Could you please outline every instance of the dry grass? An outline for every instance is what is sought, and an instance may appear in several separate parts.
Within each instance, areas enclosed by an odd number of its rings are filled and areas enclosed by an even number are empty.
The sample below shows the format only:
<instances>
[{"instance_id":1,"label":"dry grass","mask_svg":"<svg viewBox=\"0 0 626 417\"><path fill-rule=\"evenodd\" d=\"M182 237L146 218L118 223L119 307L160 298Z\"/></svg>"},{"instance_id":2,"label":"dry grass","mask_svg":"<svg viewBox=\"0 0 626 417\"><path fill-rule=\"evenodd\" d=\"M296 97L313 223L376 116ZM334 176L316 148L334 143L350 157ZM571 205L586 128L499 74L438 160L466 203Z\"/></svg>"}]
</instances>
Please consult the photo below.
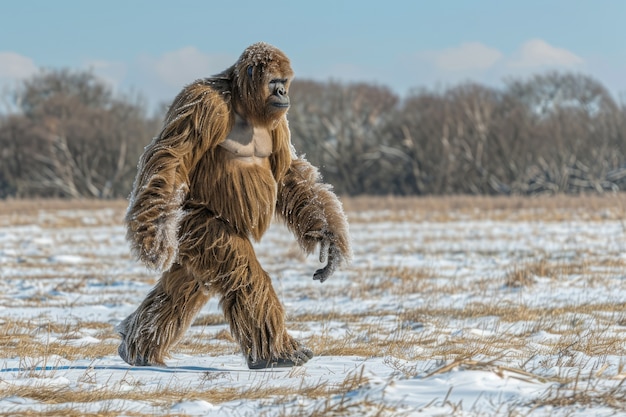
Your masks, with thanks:
<instances>
[{"instance_id":1,"label":"dry grass","mask_svg":"<svg viewBox=\"0 0 626 417\"><path fill-rule=\"evenodd\" d=\"M539 218L550 221L581 217L590 220L624 219L626 204L626 193L606 193L606 194L538 196L532 197L508 196L463 196L387 197L342 197L342 202L352 221L374 220L379 221L403 221L419 218L434 221L446 221L460 218L487 219L498 220L509 218L520 220L530 220ZM115 210L118 215L111 218L120 225L127 205L127 200L88 200L37 199L19 200L0 200L0 225L17 224L27 224L32 221L33 217L43 212L57 212L67 210L88 212L105 208Z\"/></svg>"},{"instance_id":2,"label":"dry grass","mask_svg":"<svg viewBox=\"0 0 626 417\"><path fill-rule=\"evenodd\" d=\"M345 208L350 214L351 221L408 221L415 220L446 221L462 219L519 220L530 220L561 221L574 218L582 218L588 220L605 220L610 219L623 220L626 206L626 193L607 194L538 196L534 197L508 196L437 196L415 197L356 197L343 199Z\"/></svg>"},{"instance_id":3,"label":"dry grass","mask_svg":"<svg viewBox=\"0 0 626 417\"><path fill-rule=\"evenodd\" d=\"M368 249L355 248L356 259L366 259L370 252L407 256L428 254L434 262L408 266L399 263L357 262L346 272L347 281L339 285L303 289L301 294L325 307L317 311L288 311L288 327L304 334L303 341L321 356L385 357L386 364L402 378L434 378L456 370L479 370L532 383L553 383L552 388L529 404L511 404L503 415L523 415L541 407L564 407L607 406L619 413L626 413L626 362L619 358L626 357L626 303L598 297L593 301L562 299L554 303L535 303L523 295L541 288L557 293L572 286L609 295L623 290L624 259L612 253L580 246L567 258L541 248L519 256L514 251L468 244L452 251L463 242L453 235L432 235L384 236L376 242L365 241ZM395 407L380 402L352 401L349 395L371 384L361 371L348 373L341 385L323 383L283 386L260 383L247 388L219 387L213 383L222 376L207 372L198 385L187 387L165 383L157 389L139 385L128 391L112 383L100 389L89 383L91 369L85 370L84 385L69 388L40 385L13 385L0 382L0 398L17 397L31 399L47 406L42 412L0 412L0 416L42 416L61 414L69 416L147 415L104 406L94 413L81 411L81 404L117 400L147 402L163 413L179 401L196 399L218 404L244 399L279 406L282 416L393 415ZM473 220L518 222L623 221L625 195L569 196L526 198L449 197L435 198L359 198L343 199L354 229L378 222L447 222ZM96 359L115 355L118 340L111 321L43 316L37 319L1 319L0 324L0 350L5 358L20 358L25 377L43 377L42 364L54 365L59 360ZM114 287L119 280L153 284L155 275L131 270L118 277L103 271L107 261L114 265L124 254L108 261L96 254L85 255L80 272L67 265L45 264L52 252L26 257L10 266L21 274L2 278L36 285L30 293L18 299L11 295L9 283L0 297L0 306L46 308L72 300L74 306L87 305L95 284L104 286L112 304L137 302L137 294L126 294L126 287ZM38 224L41 228L121 226L125 205L124 201L38 201L0 201L0 227ZM239 350L229 333L222 313L200 315L177 349L177 353L196 355L231 355ZM278 272L286 262L305 261L292 245L271 245L273 253L259 253ZM363 301L362 310L343 311L340 306L324 304L339 291L343 297ZM499 261L489 270L471 268L486 259ZM394 301L368 309L365 303L381 299ZM74 243L70 234L62 243L77 249L86 243ZM101 343L79 343L84 336L96 337ZM298 403L303 398L314 401L314 406ZM454 302L462 295L469 295L462 304ZM435 266L443 258L445 267ZM513 235L499 239L520 239ZM462 405L448 404L462 410Z\"/></svg>"},{"instance_id":4,"label":"dry grass","mask_svg":"<svg viewBox=\"0 0 626 417\"><path fill-rule=\"evenodd\" d=\"M7 199L5 200L0 200L0 215L4 215L21 214L25 216L33 216L41 211L54 212L66 210L76 210L80 211L89 210L96 210L104 208L109 208L123 212L127 204L126 200L108 200L86 199Z\"/></svg>"},{"instance_id":5,"label":"dry grass","mask_svg":"<svg viewBox=\"0 0 626 417\"><path fill-rule=\"evenodd\" d=\"M156 407L166 408L182 399L191 400L201 400L216 404L244 399L251 401L272 398L273 405L290 404L297 395L311 399L327 399L337 396L345 397L348 393L359 389L368 384L368 380L364 375L362 369L348 373L343 381L336 385L321 382L311 385L302 385L287 387L268 386L262 382L242 389L211 387L200 389L167 384L157 389L136 386L131 390L112 387L97 389L88 384L78 388L39 386L26 386L0 384L0 398L13 397L27 398L48 405L74 405L69 407L57 408L56 412L63 410L64 415L77 415L81 404L117 400L121 405L125 401L148 401ZM324 413L355 408L355 404L346 405L344 401L334 402L325 401L313 415L334 415ZM100 416L119 415L122 411L124 415L146 415L129 413L121 408L114 407L94 414L84 413L81 415L96 415ZM0 411L0 415L21 415L28 416L55 415L50 412L29 412L4 414ZM89 374L96 371L92 369L87 369L82 379L89 380ZM203 380L209 385L212 379L208 373ZM304 415L302 410L291 415ZM290 413L295 411L290 408Z\"/></svg>"},{"instance_id":6,"label":"dry grass","mask_svg":"<svg viewBox=\"0 0 626 417\"><path fill-rule=\"evenodd\" d=\"M609 389L603 389L598 387L596 382L578 377L566 384L562 384L551 390L547 394L533 402L533 407L536 408L550 406L560 408L573 406L577 407L602 406L606 406L618 410L626 411L626 389L625 384L626 378L622 379L619 384Z\"/></svg>"}]
</instances>

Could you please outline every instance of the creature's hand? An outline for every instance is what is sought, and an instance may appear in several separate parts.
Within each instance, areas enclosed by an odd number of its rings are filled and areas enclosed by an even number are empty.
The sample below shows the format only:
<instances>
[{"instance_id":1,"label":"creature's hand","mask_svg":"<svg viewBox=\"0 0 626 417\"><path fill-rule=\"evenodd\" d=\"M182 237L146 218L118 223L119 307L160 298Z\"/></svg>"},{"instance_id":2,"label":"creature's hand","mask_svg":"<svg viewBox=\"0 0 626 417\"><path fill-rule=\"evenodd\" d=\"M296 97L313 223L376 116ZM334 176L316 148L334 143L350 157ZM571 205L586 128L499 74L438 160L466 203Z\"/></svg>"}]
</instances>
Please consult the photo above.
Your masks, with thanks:
<instances>
[{"instance_id":1,"label":"creature's hand","mask_svg":"<svg viewBox=\"0 0 626 417\"><path fill-rule=\"evenodd\" d=\"M141 200L134 199L127 216L127 237L136 256L147 266L152 269L164 271L168 270L175 261L178 254L178 228L184 213L181 207L188 188L183 184L172 194L164 194L159 200L151 194L152 200L149 204L142 204L146 199L143 195Z\"/></svg>"},{"instance_id":2,"label":"creature's hand","mask_svg":"<svg viewBox=\"0 0 626 417\"><path fill-rule=\"evenodd\" d=\"M316 232L312 232L306 235L319 239L320 243L320 248L319 261L322 263L326 263L326 266L317 270L314 274L313 279L323 282L330 277L341 263L343 258L342 255L333 241L331 233Z\"/></svg>"}]
</instances>

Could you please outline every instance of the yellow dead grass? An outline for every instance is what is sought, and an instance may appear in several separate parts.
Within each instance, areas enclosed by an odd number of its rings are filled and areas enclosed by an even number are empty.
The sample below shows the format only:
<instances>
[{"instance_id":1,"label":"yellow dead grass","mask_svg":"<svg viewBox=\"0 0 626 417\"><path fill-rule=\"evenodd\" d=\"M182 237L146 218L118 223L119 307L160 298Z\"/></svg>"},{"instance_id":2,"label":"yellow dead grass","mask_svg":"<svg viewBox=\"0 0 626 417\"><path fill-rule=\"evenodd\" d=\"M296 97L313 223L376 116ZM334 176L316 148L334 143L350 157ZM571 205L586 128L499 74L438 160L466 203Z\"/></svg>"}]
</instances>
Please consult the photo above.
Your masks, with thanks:
<instances>
[{"instance_id":1,"label":"yellow dead grass","mask_svg":"<svg viewBox=\"0 0 626 417\"><path fill-rule=\"evenodd\" d=\"M367 357L388 357L388 364L406 377L431 378L454 369L478 369L532 382L547 380L542 369L557 366L582 367L580 356L597 358L626 357L626 304L615 302L578 303L575 299L561 305L537 307L520 301L502 300L494 295L492 301L469 302L464 305L434 306L429 303L427 294L453 295L465 292L482 295L490 293L524 291L537 285L538 280L550 280L556 288L573 277L589 288L605 285L603 280L621 272L626 264L623 259L588 255L584 259L552 260L548 256L519 261L506 269L480 279L468 280L446 278L437 270L427 267L353 265L349 271L350 287L345 289L347 297L366 300L381 295L391 295L399 299L412 296L425 296L418 307L346 313L335 307L323 312L290 312L287 327L305 332L321 323L323 327L344 326L348 329L343 336L331 336L331 331L307 336L303 341L319 355L345 355ZM626 216L624 194L601 196L567 196L528 198L447 197L409 198L348 198L343 200L352 222L399 221L450 221L456 219L504 219L512 221L563 221L574 219L622 221ZM80 404L106 400L145 401L165 410L182 399L200 399L217 404L238 399L271 399L276 404L292 404L295 396L318 399L344 395L369 383L362 373L350 373L339 387L321 384L280 388L259 386L243 389L213 387L203 390L165 385L156 390L139 386L132 390L105 389L34 386L26 387L0 383L0 397L20 396L51 405L74 404L62 410L65 416L112 416L124 411L105 408L96 413L83 413ZM93 359L116 354L118 339L112 324L98 321L78 321L73 324L15 319L0 322L0 349L6 357L24 357L24 365L64 359ZM0 201L0 227L31 224L54 228L82 224L79 216L53 215L59 211L84 210L86 215L99 209L97 225L121 226L125 201L39 201ZM625 362L610 371L598 369L595 375L558 374L548 378L564 388L550 391L534 402L534 407L606 404L621 412L626 412L626 400L623 385L608 391L596 388L603 379L625 378ZM221 314L208 314L197 318L190 333L179 344L177 352L191 354L211 352L216 355L237 353L239 348L226 330L226 322ZM319 407L309 410L285 407L284 415L348 415L360 412L358 407L379 408L382 416L393 411L379 404L323 401ZM86 282L97 274L64 280L55 287L58 291L80 294L87 290ZM22 305L45 306L55 298L36 296L21 300ZM494 326L483 333L469 325L481 318L493 318ZM58 415L58 410L6 413L0 415L35 416ZM78 345L74 343L89 331L102 343ZM542 334L559 336L551 340L541 340L540 346L529 347L528 339ZM416 361L432 361L432 367L427 373L410 364ZM59 278L51 268L46 275L32 275L27 279L46 280ZM548 355L554 362L537 364L530 360L536 355ZM296 255L292 247L288 247L276 255L288 259ZM155 276L138 275L131 278L150 283ZM459 332L450 331L450 322L459 323ZM0 304L9 307L9 297L0 299ZM213 375L208 373L204 377L208 385ZM324 292L309 295L323 299ZM380 245L395 245L390 239Z\"/></svg>"}]
</instances>

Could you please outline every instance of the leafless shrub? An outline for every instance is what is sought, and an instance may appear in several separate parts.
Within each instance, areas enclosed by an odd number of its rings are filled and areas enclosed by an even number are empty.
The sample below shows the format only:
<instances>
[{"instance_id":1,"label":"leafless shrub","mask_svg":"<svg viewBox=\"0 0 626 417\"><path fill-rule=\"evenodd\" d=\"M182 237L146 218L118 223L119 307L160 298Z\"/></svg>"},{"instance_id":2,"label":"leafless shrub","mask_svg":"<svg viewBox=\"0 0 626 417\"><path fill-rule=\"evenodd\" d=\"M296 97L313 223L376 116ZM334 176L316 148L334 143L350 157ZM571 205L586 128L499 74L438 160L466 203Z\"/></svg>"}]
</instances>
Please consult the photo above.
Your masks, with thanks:
<instances>
[{"instance_id":1,"label":"leafless shrub","mask_svg":"<svg viewBox=\"0 0 626 417\"><path fill-rule=\"evenodd\" d=\"M518 195L600 193L613 192L626 189L626 110L623 103L618 103L601 83L587 75L550 72L523 79L509 79L500 89L469 82L445 88L412 90L402 99L385 86L357 83L295 81L291 89L292 105L289 115L292 138L297 150L319 167L327 182L333 184L339 193L353 195L432 195L467 194ZM160 121L147 115L140 98L115 97L109 87L90 72L43 71L24 81L12 94L15 113L0 115L0 197L86 197L109 198L126 196L133 180L137 159L143 147L158 130Z\"/></svg>"},{"instance_id":2,"label":"leafless shrub","mask_svg":"<svg viewBox=\"0 0 626 417\"><path fill-rule=\"evenodd\" d=\"M136 162L143 147L156 132L155 121L146 117L140 100L127 97L114 97L110 88L90 72L74 72L66 70L43 71L24 81L14 93L14 101L19 112L0 120L0 197L86 197L109 198L127 196L135 173Z\"/></svg>"}]
</instances>

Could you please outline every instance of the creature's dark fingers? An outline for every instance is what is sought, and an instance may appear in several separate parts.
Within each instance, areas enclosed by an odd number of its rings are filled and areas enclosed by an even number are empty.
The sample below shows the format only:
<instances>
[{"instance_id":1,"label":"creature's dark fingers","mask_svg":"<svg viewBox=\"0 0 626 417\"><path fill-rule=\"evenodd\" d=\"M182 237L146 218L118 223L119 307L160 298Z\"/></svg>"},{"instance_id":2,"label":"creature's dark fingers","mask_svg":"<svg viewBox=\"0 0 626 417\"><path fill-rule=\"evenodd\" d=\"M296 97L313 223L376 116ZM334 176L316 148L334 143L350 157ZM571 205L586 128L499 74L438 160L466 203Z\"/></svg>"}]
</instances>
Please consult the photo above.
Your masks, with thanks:
<instances>
[{"instance_id":1,"label":"creature's dark fingers","mask_svg":"<svg viewBox=\"0 0 626 417\"><path fill-rule=\"evenodd\" d=\"M329 266L329 264L328 264L323 268L319 269L314 273L313 278L315 280L319 280L320 282L324 282L330 275L331 274Z\"/></svg>"},{"instance_id":2,"label":"creature's dark fingers","mask_svg":"<svg viewBox=\"0 0 626 417\"><path fill-rule=\"evenodd\" d=\"M331 276L337 267L340 260L340 256L337 250L334 245L330 245L328 252L328 262L325 267L317 270L314 274L313 279L323 282Z\"/></svg>"},{"instance_id":3,"label":"creature's dark fingers","mask_svg":"<svg viewBox=\"0 0 626 417\"><path fill-rule=\"evenodd\" d=\"M328 240L325 239L320 242L320 246L319 261L321 263L326 263L328 259L329 248L330 244Z\"/></svg>"}]
</instances>

